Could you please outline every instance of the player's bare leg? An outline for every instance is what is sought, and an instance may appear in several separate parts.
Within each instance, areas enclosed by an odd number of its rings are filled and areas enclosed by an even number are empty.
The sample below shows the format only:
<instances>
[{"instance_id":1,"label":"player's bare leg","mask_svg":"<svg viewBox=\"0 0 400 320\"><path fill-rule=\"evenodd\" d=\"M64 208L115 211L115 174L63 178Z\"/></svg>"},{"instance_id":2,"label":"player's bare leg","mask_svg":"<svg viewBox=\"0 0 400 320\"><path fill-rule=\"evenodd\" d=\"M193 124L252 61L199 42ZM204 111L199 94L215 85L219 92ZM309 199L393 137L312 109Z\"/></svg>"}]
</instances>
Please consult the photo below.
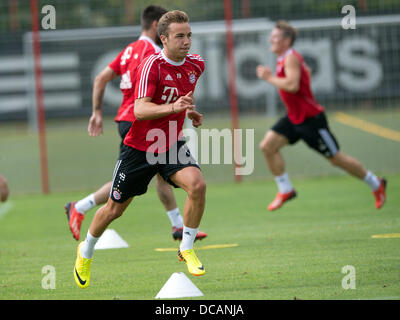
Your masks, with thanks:
<instances>
[{"instance_id":1,"label":"player's bare leg","mask_svg":"<svg viewBox=\"0 0 400 320\"><path fill-rule=\"evenodd\" d=\"M205 205L206 184L202 175L201 171L196 167L187 167L171 175L171 180L177 185L183 189L187 192L187 198L185 203L183 217L184 221L184 225L191 228L198 228L204 211Z\"/></svg>"},{"instance_id":2,"label":"player's bare leg","mask_svg":"<svg viewBox=\"0 0 400 320\"><path fill-rule=\"evenodd\" d=\"M264 138L260 143L259 147L263 154L266 162L271 172L274 176L279 190L274 200L267 207L269 211L275 210L279 208L287 201L296 197L296 192L293 187L291 183L288 175L285 171L285 162L283 157L280 151L280 149L289 143L288 139L284 136L270 129L266 134Z\"/></svg>"},{"instance_id":3,"label":"player's bare leg","mask_svg":"<svg viewBox=\"0 0 400 320\"><path fill-rule=\"evenodd\" d=\"M89 231L92 236L97 238L100 237L110 223L114 220L120 217L132 200L134 198L131 198L122 203L115 202L110 197L106 204L98 209L93 219L89 228Z\"/></svg>"},{"instance_id":4,"label":"player's bare leg","mask_svg":"<svg viewBox=\"0 0 400 320\"><path fill-rule=\"evenodd\" d=\"M199 168L195 167L187 167L170 176L171 180L187 192L187 198L185 203L183 216L184 224L182 240L178 253L179 260L186 262L189 271L192 275L199 276L205 274L205 268L199 260L193 250L193 245L203 214L205 207L206 184Z\"/></svg>"},{"instance_id":5,"label":"player's bare leg","mask_svg":"<svg viewBox=\"0 0 400 320\"><path fill-rule=\"evenodd\" d=\"M117 218L120 217L133 198L131 198L122 203L117 203L110 199L109 199L105 205L98 209L93 219L85 240L78 245L77 252L77 256L74 269L74 277L77 285L81 288L85 288L89 285L90 279L90 272L93 256L95 246L99 238L110 223Z\"/></svg>"},{"instance_id":6,"label":"player's bare leg","mask_svg":"<svg viewBox=\"0 0 400 320\"><path fill-rule=\"evenodd\" d=\"M344 170L350 174L361 179L363 179L366 175L367 171L361 163L356 159L343 153L342 151L338 151L333 157L329 158L329 160L331 164L340 168Z\"/></svg>"},{"instance_id":7,"label":"player's bare leg","mask_svg":"<svg viewBox=\"0 0 400 320\"><path fill-rule=\"evenodd\" d=\"M176 201L173 190L171 185L164 180L158 173L156 176L156 187L158 196L164 207L171 222L172 228L172 236L174 240L182 240L183 226L183 220L178 207ZM195 240L201 240L208 236L206 233L198 230Z\"/></svg>"},{"instance_id":8,"label":"player's bare leg","mask_svg":"<svg viewBox=\"0 0 400 320\"><path fill-rule=\"evenodd\" d=\"M329 158L330 163L335 166L339 167L348 173L364 181L371 189L375 198L375 206L378 210L382 207L386 200L386 186L387 182L385 178L379 178L374 174L363 166L360 161L350 156L345 154L341 151L338 151L333 157Z\"/></svg>"},{"instance_id":9,"label":"player's bare leg","mask_svg":"<svg viewBox=\"0 0 400 320\"><path fill-rule=\"evenodd\" d=\"M285 171L285 162L281 153L280 152L281 148L288 144L288 141L286 137L273 131L274 130L269 130L266 134L262 141L260 142L259 147L263 154L266 162L271 172L274 176L278 176L282 175Z\"/></svg>"},{"instance_id":10,"label":"player's bare leg","mask_svg":"<svg viewBox=\"0 0 400 320\"><path fill-rule=\"evenodd\" d=\"M173 210L173 209L177 208L177 204L175 198L171 185L164 180L158 173L156 176L156 187L158 196L163 205L167 211Z\"/></svg>"},{"instance_id":11,"label":"player's bare leg","mask_svg":"<svg viewBox=\"0 0 400 320\"><path fill-rule=\"evenodd\" d=\"M112 184L112 181L109 181L100 188L95 192L94 193L94 198L97 205L101 205L106 203L107 202L109 197Z\"/></svg>"}]
</instances>

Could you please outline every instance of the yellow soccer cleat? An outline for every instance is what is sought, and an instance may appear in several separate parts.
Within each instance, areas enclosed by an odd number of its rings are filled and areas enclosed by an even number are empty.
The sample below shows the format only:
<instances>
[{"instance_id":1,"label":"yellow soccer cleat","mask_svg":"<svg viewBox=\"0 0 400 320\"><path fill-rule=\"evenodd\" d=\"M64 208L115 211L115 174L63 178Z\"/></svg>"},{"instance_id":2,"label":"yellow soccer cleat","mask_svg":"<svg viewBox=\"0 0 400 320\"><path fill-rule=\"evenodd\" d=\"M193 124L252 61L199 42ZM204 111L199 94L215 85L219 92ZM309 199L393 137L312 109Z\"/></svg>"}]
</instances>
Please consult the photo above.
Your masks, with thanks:
<instances>
[{"instance_id":1,"label":"yellow soccer cleat","mask_svg":"<svg viewBox=\"0 0 400 320\"><path fill-rule=\"evenodd\" d=\"M74 275L75 281L78 286L83 289L88 287L89 285L90 275L90 271L92 260L93 259L87 259L82 257L80 251L81 246L85 242L81 242L78 246L77 251L77 257L74 268Z\"/></svg>"},{"instance_id":2,"label":"yellow soccer cleat","mask_svg":"<svg viewBox=\"0 0 400 320\"><path fill-rule=\"evenodd\" d=\"M190 249L182 251L178 250L178 258L180 261L184 261L186 262L189 273L190 273L195 276L200 276L205 274L205 269L203 265L199 260L196 255L193 249Z\"/></svg>"}]
</instances>

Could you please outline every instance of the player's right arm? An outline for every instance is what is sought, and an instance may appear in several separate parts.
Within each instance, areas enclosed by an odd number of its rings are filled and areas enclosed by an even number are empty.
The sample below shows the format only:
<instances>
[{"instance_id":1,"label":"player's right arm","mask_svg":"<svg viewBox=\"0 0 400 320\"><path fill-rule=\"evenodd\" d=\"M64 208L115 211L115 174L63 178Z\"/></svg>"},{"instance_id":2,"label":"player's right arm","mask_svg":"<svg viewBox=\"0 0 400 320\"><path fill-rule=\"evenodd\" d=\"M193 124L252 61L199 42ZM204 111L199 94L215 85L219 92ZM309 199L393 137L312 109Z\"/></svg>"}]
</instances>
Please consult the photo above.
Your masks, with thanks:
<instances>
[{"instance_id":1,"label":"player's right arm","mask_svg":"<svg viewBox=\"0 0 400 320\"><path fill-rule=\"evenodd\" d=\"M294 54L290 54L285 60L284 67L285 73L285 77L278 77L274 76L269 68L265 66L257 66L256 73L259 78L264 80L275 86L277 88L291 93L295 93L299 90L300 86L301 73L300 62Z\"/></svg>"},{"instance_id":2,"label":"player's right arm","mask_svg":"<svg viewBox=\"0 0 400 320\"><path fill-rule=\"evenodd\" d=\"M118 74L111 68L108 66L102 70L96 77L94 81L92 96L92 115L89 121L88 130L90 136L97 136L103 132L102 123L102 104L104 93L107 83L114 79Z\"/></svg>"}]
</instances>

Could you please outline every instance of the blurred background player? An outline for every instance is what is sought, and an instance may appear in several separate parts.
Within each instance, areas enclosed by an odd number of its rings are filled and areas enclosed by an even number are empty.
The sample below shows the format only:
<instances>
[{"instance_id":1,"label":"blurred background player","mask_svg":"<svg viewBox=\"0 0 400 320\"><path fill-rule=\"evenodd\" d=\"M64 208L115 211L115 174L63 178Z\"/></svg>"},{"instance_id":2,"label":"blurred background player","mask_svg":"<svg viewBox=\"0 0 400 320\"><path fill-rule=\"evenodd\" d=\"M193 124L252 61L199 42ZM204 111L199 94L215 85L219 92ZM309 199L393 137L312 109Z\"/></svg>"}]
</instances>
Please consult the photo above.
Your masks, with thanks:
<instances>
[{"instance_id":1,"label":"blurred background player","mask_svg":"<svg viewBox=\"0 0 400 320\"><path fill-rule=\"evenodd\" d=\"M132 107L133 104L129 102L129 97L133 95L134 85L131 80L135 78L134 73L138 65L149 55L160 52L160 48L161 42L157 32L158 21L167 10L159 6L150 5L143 10L141 18L142 33L138 40L129 44L108 66L97 75L94 82L92 98L93 104L92 109L92 115L89 121L88 129L89 135L95 137L99 135L103 132L102 102L105 89L107 84L118 76L121 76L120 88L123 95L123 99L120 106L117 114L114 120L118 125L118 130L122 140L120 146L122 147L125 136L128 132L134 119ZM69 227L75 239L79 241L80 235L80 228L86 212L98 205L106 203L110 193L112 182L110 181L105 184L95 192L76 202L69 202L64 206L68 219ZM172 235L175 240L182 240L183 220L176 202L172 188L158 173L156 176L156 187L158 196L166 210L172 226ZM207 234L203 232L199 231L195 240L205 238Z\"/></svg>"},{"instance_id":2,"label":"blurred background player","mask_svg":"<svg viewBox=\"0 0 400 320\"><path fill-rule=\"evenodd\" d=\"M268 210L274 210L279 208L287 201L296 197L296 192L285 170L285 164L280 149L288 144L293 144L302 138L308 146L321 154L329 160L331 164L364 181L371 189L375 198L375 207L378 209L382 207L386 199L386 180L378 177L370 171L365 169L358 160L343 153L340 149L336 139L329 128L323 107L314 99L311 89L310 70L305 63L302 56L292 48L297 36L297 30L285 21L278 21L269 36L270 51L277 55L276 77L267 66L258 66L256 70L257 76L276 87L288 113L278 121L266 134L260 144L260 148L264 155L267 165L274 176L278 187L278 192L273 202L269 204Z\"/></svg>"},{"instance_id":3,"label":"blurred background player","mask_svg":"<svg viewBox=\"0 0 400 320\"><path fill-rule=\"evenodd\" d=\"M178 258L186 263L189 272L196 276L204 275L205 269L193 250L193 246L205 208L206 184L197 162L191 155L185 141L181 139L183 126L186 116L191 119L194 127L202 125L202 115L195 110L193 95L197 82L205 67L203 59L198 55L189 54L192 35L188 16L183 11L170 11L162 16L159 22L158 31L163 44L163 50L159 53L150 56L139 66L135 83L134 106L135 119L123 142L119 158L115 167L112 189L107 203L98 209L91 223L85 240L78 245L74 273L75 282L81 289L89 286L91 265L95 244L110 223L120 217L135 197L146 193L148 185L154 175L159 174L172 185L184 189L187 195L183 213L184 224L182 239L178 252ZM163 135L163 139L158 135L157 141L150 141L146 138L151 130ZM153 163L148 157L156 152L161 158ZM157 148L151 151L155 143ZM166 89L171 93L166 95Z\"/></svg>"},{"instance_id":4,"label":"blurred background player","mask_svg":"<svg viewBox=\"0 0 400 320\"><path fill-rule=\"evenodd\" d=\"M8 199L9 191L8 184L6 178L2 175L0 173L0 202L4 202Z\"/></svg>"}]
</instances>

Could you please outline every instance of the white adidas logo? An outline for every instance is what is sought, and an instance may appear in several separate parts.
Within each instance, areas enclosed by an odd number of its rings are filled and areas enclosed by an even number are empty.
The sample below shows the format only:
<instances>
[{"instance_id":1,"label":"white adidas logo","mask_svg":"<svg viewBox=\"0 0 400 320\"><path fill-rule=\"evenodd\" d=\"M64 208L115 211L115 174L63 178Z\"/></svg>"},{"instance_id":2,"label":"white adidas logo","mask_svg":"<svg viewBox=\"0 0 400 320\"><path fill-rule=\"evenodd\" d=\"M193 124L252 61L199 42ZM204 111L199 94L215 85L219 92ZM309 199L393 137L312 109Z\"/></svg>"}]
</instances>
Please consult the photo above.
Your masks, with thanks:
<instances>
[{"instance_id":1,"label":"white adidas logo","mask_svg":"<svg viewBox=\"0 0 400 320\"><path fill-rule=\"evenodd\" d=\"M165 78L166 81L172 81L173 79L170 75L169 73Z\"/></svg>"}]
</instances>

